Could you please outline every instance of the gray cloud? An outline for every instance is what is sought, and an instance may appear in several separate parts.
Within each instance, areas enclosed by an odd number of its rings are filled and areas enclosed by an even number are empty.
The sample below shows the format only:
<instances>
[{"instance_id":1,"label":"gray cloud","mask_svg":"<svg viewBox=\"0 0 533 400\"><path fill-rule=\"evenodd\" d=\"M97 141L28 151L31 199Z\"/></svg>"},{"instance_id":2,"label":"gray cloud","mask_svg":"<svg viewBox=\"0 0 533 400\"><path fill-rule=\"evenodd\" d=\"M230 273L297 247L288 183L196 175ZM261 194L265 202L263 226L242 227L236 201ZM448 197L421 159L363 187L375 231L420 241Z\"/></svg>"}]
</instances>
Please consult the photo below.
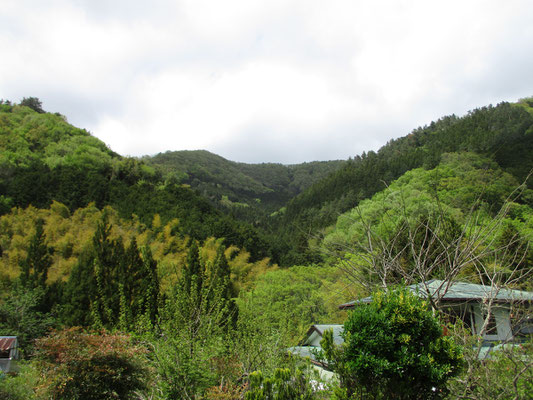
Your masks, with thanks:
<instances>
[{"instance_id":1,"label":"gray cloud","mask_svg":"<svg viewBox=\"0 0 533 400\"><path fill-rule=\"evenodd\" d=\"M138 155L168 150L204 148L236 161L293 163L305 161L346 158L371 149L375 150L392 138L405 135L414 128L451 113L461 115L478 106L533 95L532 10L527 0L494 1L480 0L434 3L421 0L407 3L388 0L370 2L295 0L231 0L220 2L207 0L153 1L55 0L51 1L5 0L0 18L0 97L17 101L26 96L40 97L46 110L63 113L75 125L88 129L121 154Z\"/></svg>"}]
</instances>

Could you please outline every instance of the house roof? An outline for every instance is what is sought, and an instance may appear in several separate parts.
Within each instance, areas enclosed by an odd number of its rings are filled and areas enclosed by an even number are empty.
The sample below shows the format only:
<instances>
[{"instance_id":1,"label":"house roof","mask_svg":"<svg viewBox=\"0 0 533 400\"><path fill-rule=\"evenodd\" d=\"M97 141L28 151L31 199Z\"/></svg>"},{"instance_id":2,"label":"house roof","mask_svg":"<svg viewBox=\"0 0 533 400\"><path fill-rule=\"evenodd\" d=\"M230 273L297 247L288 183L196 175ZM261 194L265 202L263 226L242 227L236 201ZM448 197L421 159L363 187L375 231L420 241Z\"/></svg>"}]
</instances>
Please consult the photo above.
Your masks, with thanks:
<instances>
[{"instance_id":1,"label":"house roof","mask_svg":"<svg viewBox=\"0 0 533 400\"><path fill-rule=\"evenodd\" d=\"M334 344L340 344L344 341L340 334L343 332L343 325L337 324L315 324L311 326L306 335L306 340L315 332L322 337L324 332L327 330L332 330L333 334Z\"/></svg>"},{"instance_id":2,"label":"house roof","mask_svg":"<svg viewBox=\"0 0 533 400\"><path fill-rule=\"evenodd\" d=\"M312 346L296 346L286 349L289 351L294 354L296 354L304 358L309 358L313 361L317 360L316 359L315 355L313 351L313 350L320 351L321 349L320 347Z\"/></svg>"},{"instance_id":3,"label":"house roof","mask_svg":"<svg viewBox=\"0 0 533 400\"><path fill-rule=\"evenodd\" d=\"M0 351L6 351L16 347L17 345L17 338L14 336L0 336Z\"/></svg>"},{"instance_id":4,"label":"house roof","mask_svg":"<svg viewBox=\"0 0 533 400\"><path fill-rule=\"evenodd\" d=\"M421 283L408 286L407 288L421 297L427 298L429 290L430 296L440 296L442 301L482 301L486 299L493 298L495 301L505 303L519 301L533 301L533 292L524 291L509 289L498 289L491 286L482 285L463 282L455 282L448 285L446 281L436 280L425 281L425 285ZM367 297L362 299L349 302L340 305L339 308L344 309L353 307L357 304L363 304L372 302L372 297Z\"/></svg>"}]
</instances>

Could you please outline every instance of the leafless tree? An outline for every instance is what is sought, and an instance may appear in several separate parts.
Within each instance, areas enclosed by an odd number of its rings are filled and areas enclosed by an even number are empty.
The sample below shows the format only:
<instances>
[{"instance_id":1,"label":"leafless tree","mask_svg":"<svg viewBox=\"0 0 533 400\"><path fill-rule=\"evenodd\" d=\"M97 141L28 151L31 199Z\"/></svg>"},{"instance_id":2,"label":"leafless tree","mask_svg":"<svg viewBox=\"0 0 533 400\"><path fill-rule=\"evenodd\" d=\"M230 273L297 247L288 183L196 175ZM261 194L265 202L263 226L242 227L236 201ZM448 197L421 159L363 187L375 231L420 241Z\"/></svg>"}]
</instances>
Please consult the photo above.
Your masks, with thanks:
<instances>
[{"instance_id":1,"label":"leafless tree","mask_svg":"<svg viewBox=\"0 0 533 400\"><path fill-rule=\"evenodd\" d=\"M491 298L495 297L501 288L514 286L525 281L531 276L532 270L523 265L529 249L529 242L523 240L517 232L501 244L498 235L513 203L520 195L526 185L521 185L508 197L499 211L490 219L483 217L479 201L472 205L461 227L449 218L441 203L435 198L436 209L416 218L408 214L404 198L400 194L398 203L389 205L400 214L400 218L393 219L387 214L382 215L378 224L366 219L359 208L355 209L356 217L353 222L358 223L363 232L362 239L348 243L328 243L324 249L328 254L338 258L338 264L350 281L362 286L370 292L378 288L386 288L391 285L419 283L424 287L432 307L436 309L449 288L458 278L491 286ZM434 294L425 283L434 278L442 280L442 286ZM385 226L389 235L383 235L383 228L378 232L377 225Z\"/></svg>"},{"instance_id":2,"label":"leafless tree","mask_svg":"<svg viewBox=\"0 0 533 400\"><path fill-rule=\"evenodd\" d=\"M337 257L339 266L350 281L363 287L369 292L401 283L407 285L418 283L424 290L433 309L437 312L442 299L457 280L464 280L474 283L481 283L490 288L482 305L484 321L476 336L459 329L452 334L465 345L466 373L454 383L462 389L453 392L456 397L468 399L491 398L486 393L494 393L490 387L490 376L495 374L494 366L498 364L480 360L484 334L488 331L498 293L503 289L516 287L531 281L532 267L527 260L530 243L515 232L510 234L502 242L501 235L506 219L513 204L527 187L523 184L510 194L499 211L491 218L486 218L479 198L466 214L462 224L455 224L448 215L445 207L436 199L434 209L416 217L409 214L404 197L399 193L395 204L388 204L388 208L394 210L394 218L385 212L378 221L367 218L359 207L352 214L353 222L358 224L362 233L357 241L326 242L325 249L330 256ZM506 398L521 398L521 390L517 384L532 375L533 359L530 345L520 352L510 348L498 354L498 361L514 372L507 381ZM428 282L437 277L442 285L436 290L428 286Z\"/></svg>"}]
</instances>

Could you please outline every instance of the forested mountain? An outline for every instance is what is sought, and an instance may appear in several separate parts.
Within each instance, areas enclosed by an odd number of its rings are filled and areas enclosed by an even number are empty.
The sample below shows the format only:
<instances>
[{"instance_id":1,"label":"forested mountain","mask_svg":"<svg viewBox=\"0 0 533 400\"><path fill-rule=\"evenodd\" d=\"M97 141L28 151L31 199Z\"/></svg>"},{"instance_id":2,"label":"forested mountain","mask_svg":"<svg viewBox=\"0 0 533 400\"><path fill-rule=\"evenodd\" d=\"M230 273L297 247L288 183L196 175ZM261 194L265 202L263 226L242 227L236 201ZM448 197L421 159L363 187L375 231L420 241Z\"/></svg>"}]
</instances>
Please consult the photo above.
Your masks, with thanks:
<instances>
[{"instance_id":1,"label":"forested mountain","mask_svg":"<svg viewBox=\"0 0 533 400\"><path fill-rule=\"evenodd\" d=\"M322 244L326 253L335 258L354 260L369 253L371 247L390 270L363 279L382 279L391 284L402 282L406 284L433 279L449 279L451 260L458 254L467 253L469 239L478 247L475 256L455 272L461 280L490 284L483 270L489 266L505 276L510 276L518 271L527 271L533 262L533 250L529 245L533 240L533 192L489 158L470 152L443 153L440 164L432 169L419 168L408 171L382 191L375 194L372 198L361 201L358 206L339 216L334 228L326 235ZM523 285L527 288L532 284L529 280L516 280L515 286ZM363 273L354 269L354 274Z\"/></svg>"},{"instance_id":2,"label":"forested mountain","mask_svg":"<svg viewBox=\"0 0 533 400\"><path fill-rule=\"evenodd\" d=\"M100 398L117 398L122 391L136 397L161 399L190 398L243 398L257 369L294 394L304 389L310 398L328 398L333 392L313 390L298 360L286 356L286 349L297 344L312 323L342 323L346 316L337 306L341 302L370 294L377 286L448 278L532 289L533 180L523 183L533 168L533 100L479 108L462 117L447 116L383 146L378 152L368 152L347 161L317 162L295 165L235 163L205 151L169 152L140 159L121 157L88 132L68 124L64 116L44 112L37 98L29 98L16 105L0 100L0 335L17 336L25 358L30 359L18 377L0 377L0 397L13 399L82 398L101 392ZM477 390L482 387L476 377L502 375L486 362L469 370ZM521 387L530 381L529 375L513 375L507 380ZM456 384L464 391L463 375Z\"/></svg>"},{"instance_id":3,"label":"forested mountain","mask_svg":"<svg viewBox=\"0 0 533 400\"><path fill-rule=\"evenodd\" d=\"M433 168L440 162L442 154L461 151L473 152L487 157L522 183L533 167L533 101L529 98L515 104L503 103L496 106L488 106L473 110L463 117L451 116L444 117L426 126L415 129L407 136L392 140L376 152L370 151L351 159L338 170L309 188L289 202L283 215L278 216L275 222L281 247L286 242L284 254L288 254L293 249L300 249L285 263L302 262L316 259L316 255L308 252L307 243L310 233L316 233L335 222L340 214L354 207L361 201L384 189L394 180L413 168ZM533 181L528 180L529 187L533 187ZM300 258L306 253L306 257Z\"/></svg>"},{"instance_id":4,"label":"forested mountain","mask_svg":"<svg viewBox=\"0 0 533 400\"><path fill-rule=\"evenodd\" d=\"M166 223L177 218L180 222L178 230L181 235L203 240L211 236L225 239L226 244L248 249L256 260L269 255L268 246L252 226L239 222L215 209L210 202L188 187L173 180L165 180L159 170L133 158L124 158L107 148L105 144L84 130L76 128L66 122L65 118L58 114L39 112L29 107L3 102L0 106L0 215L9 212L11 207L26 207L30 205L45 209L55 201L66 205L71 212L93 203L99 208L109 205L116 209L122 218L129 219L134 215L148 227L156 214Z\"/></svg>"},{"instance_id":5,"label":"forested mountain","mask_svg":"<svg viewBox=\"0 0 533 400\"><path fill-rule=\"evenodd\" d=\"M196 151L180 151L161 153L152 157L143 157L143 161L150 165L160 167L167 179L173 179L178 182L190 185L205 197L211 200L213 204L228 211L241 218L247 218L251 221L257 221L258 217L270 214L282 207L293 197L339 168L346 162L342 161L320 161L291 165L286 165L270 163L256 164L249 164L233 162L204 150Z\"/></svg>"},{"instance_id":6,"label":"forested mountain","mask_svg":"<svg viewBox=\"0 0 533 400\"><path fill-rule=\"evenodd\" d=\"M228 243L247 248L256 260L267 255L285 266L319 260L319 256L309 251L308 240L333 223L339 215L380 190L407 171L417 167L433 168L440 162L441 154L468 150L486 156L521 182L533 167L532 101L527 99L515 104L504 103L473 110L463 117L449 116L415 130L407 136L391 141L377 152L370 151L346 161L313 162L296 165L236 163L206 151L188 151L168 152L140 159L123 158L87 132L69 125L62 115L39 112L20 105L3 104L0 113L1 148L0 211L5 213L13 206L47 207L53 199L66 205L72 211L93 201L98 208L108 204L117 209L122 218L129 218L133 213L148 225L157 212L166 223L173 218L180 218L182 232L204 239L209 236L225 237Z\"/></svg>"}]
</instances>

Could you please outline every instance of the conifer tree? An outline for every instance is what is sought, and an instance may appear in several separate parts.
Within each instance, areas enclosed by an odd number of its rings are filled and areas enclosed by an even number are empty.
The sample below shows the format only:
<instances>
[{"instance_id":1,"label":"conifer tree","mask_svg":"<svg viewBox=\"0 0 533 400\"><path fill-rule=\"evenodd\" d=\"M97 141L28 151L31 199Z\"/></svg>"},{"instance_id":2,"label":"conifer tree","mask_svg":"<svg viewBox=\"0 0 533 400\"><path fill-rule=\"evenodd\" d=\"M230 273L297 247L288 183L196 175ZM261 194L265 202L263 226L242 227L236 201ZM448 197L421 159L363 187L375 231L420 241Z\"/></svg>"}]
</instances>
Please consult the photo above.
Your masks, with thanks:
<instances>
[{"instance_id":1,"label":"conifer tree","mask_svg":"<svg viewBox=\"0 0 533 400\"><path fill-rule=\"evenodd\" d=\"M124 258L124 248L121 240L110 240L111 227L107 215L104 211L102 218L97 227L93 240L94 256L93 265L96 287L96 292L91 303L91 315L93 320L93 324L99 327L112 327L116 325L120 312L120 306L123 282L120 278L121 263Z\"/></svg>"},{"instance_id":2,"label":"conifer tree","mask_svg":"<svg viewBox=\"0 0 533 400\"><path fill-rule=\"evenodd\" d=\"M145 247L140 251L134 238L126 250L124 256L119 265L120 269L119 273L120 277L119 291L120 293L120 326L122 330L133 330L138 324L146 325L148 322L150 326L143 326L143 329L150 329L155 326L158 312L158 304L159 284L157 274L157 263L153 258L149 249Z\"/></svg>"},{"instance_id":3,"label":"conifer tree","mask_svg":"<svg viewBox=\"0 0 533 400\"><path fill-rule=\"evenodd\" d=\"M44 219L38 218L35 224L35 233L31 238L26 257L20 266L21 268L20 280L23 287L30 289L40 288L45 289L49 269L52 264L51 254L53 249L46 244L43 226L44 226Z\"/></svg>"},{"instance_id":4,"label":"conifer tree","mask_svg":"<svg viewBox=\"0 0 533 400\"><path fill-rule=\"evenodd\" d=\"M156 325L158 316L159 302L159 280L157 270L157 263L153 258L152 254L148 246L141 247L142 265L142 275L140 295L141 297L139 312L143 314L145 318L149 320L152 327Z\"/></svg>"},{"instance_id":5,"label":"conifer tree","mask_svg":"<svg viewBox=\"0 0 533 400\"><path fill-rule=\"evenodd\" d=\"M62 320L67 326L87 326L91 323L90 318L91 302L96 292L96 286L93 267L94 255L91 249L83 252L80 256L77 263L72 270L66 285L63 297Z\"/></svg>"},{"instance_id":6,"label":"conifer tree","mask_svg":"<svg viewBox=\"0 0 533 400\"><path fill-rule=\"evenodd\" d=\"M191 239L189 250L187 254L187 263L184 267L182 280L185 293L189 295L190 298L194 298L196 302L196 306L200 306L201 293L204 277L204 269L200 262L199 255L199 250L197 241Z\"/></svg>"},{"instance_id":7,"label":"conifer tree","mask_svg":"<svg viewBox=\"0 0 533 400\"><path fill-rule=\"evenodd\" d=\"M236 318L237 308L233 299L234 293L231 281L231 273L230 268L224 253L225 248L221 245L217 251L216 257L210 271L209 281L207 297L208 301L208 305L217 319L218 324L226 329L233 325Z\"/></svg>"}]
</instances>

